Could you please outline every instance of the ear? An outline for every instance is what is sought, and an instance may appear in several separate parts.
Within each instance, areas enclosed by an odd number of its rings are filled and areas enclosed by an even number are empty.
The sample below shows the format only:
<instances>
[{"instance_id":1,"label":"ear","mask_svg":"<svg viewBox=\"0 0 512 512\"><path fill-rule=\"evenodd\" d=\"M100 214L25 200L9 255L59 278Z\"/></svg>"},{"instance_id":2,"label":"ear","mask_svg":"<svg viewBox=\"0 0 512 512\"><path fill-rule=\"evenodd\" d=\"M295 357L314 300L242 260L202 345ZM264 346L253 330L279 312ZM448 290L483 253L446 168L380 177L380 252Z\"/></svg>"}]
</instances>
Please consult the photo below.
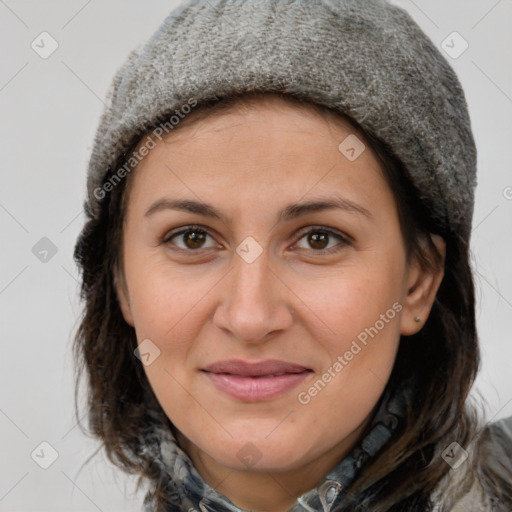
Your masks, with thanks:
<instances>
[{"instance_id":1,"label":"ear","mask_svg":"<svg viewBox=\"0 0 512 512\"><path fill-rule=\"evenodd\" d=\"M431 235L432 240L437 248L442 257L442 262L438 269L426 269L421 266L420 262L416 260L410 264L406 282L406 294L403 304L403 309L401 317L401 334L406 336L418 333L425 323L429 315L438 290L444 275L444 265L446 254L446 244L443 238L438 235ZM418 317L421 321L415 321Z\"/></svg>"},{"instance_id":2,"label":"ear","mask_svg":"<svg viewBox=\"0 0 512 512\"><path fill-rule=\"evenodd\" d=\"M130 326L134 327L133 317L132 315L129 298L125 277L116 265L114 272L114 284L119 305L122 313L125 320Z\"/></svg>"}]
</instances>

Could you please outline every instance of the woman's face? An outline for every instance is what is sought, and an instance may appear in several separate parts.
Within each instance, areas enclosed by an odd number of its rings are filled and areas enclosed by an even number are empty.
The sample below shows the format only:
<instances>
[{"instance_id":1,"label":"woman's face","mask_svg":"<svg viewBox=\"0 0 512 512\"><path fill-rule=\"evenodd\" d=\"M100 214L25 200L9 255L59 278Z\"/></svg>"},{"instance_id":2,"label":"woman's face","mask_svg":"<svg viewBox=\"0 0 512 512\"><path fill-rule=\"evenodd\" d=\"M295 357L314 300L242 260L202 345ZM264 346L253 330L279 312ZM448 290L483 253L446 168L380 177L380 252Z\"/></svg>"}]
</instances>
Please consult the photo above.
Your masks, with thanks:
<instances>
[{"instance_id":1,"label":"woman's face","mask_svg":"<svg viewBox=\"0 0 512 512\"><path fill-rule=\"evenodd\" d=\"M401 334L418 332L427 317L440 280L407 263L394 198L374 154L351 125L341 118L325 117L274 98L266 98L243 113L231 110L182 127L150 151L133 174L123 233L124 274L117 281L123 316L135 329L147 377L161 406L179 431L179 438L198 468L212 472L214 467L259 471L291 471L314 465L328 471L350 448L361 433L390 376Z\"/></svg>"}]
</instances>

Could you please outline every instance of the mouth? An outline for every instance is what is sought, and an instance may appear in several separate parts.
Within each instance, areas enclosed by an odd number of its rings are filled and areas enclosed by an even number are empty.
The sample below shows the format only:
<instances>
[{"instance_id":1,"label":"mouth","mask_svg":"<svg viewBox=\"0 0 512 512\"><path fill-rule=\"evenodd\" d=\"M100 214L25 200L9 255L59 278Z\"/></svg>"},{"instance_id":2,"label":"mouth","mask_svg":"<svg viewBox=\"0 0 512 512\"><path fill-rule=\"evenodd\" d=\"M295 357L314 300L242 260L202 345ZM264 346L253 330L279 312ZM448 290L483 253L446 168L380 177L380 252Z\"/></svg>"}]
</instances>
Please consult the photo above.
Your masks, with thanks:
<instances>
[{"instance_id":1,"label":"mouth","mask_svg":"<svg viewBox=\"0 0 512 512\"><path fill-rule=\"evenodd\" d=\"M286 393L299 384L312 373L312 369L293 363L276 360L270 360L254 363L238 360L228 360L215 363L201 370L213 385L220 391L238 400L248 402L264 401L274 399Z\"/></svg>"}]
</instances>

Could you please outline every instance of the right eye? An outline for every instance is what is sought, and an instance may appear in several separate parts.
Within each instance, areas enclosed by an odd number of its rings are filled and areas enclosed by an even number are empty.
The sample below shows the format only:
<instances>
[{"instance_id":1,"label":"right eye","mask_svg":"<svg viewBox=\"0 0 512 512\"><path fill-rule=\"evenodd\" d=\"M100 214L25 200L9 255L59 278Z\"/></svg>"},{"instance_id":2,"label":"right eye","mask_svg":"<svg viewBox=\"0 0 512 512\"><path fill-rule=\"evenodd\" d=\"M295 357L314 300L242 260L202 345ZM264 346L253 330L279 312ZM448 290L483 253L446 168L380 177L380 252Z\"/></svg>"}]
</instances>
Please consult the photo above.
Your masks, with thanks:
<instances>
[{"instance_id":1,"label":"right eye","mask_svg":"<svg viewBox=\"0 0 512 512\"><path fill-rule=\"evenodd\" d=\"M215 242L211 245L206 247L204 246L205 240L209 237L213 240L207 231L198 226L188 226L184 229L182 229L169 233L167 233L161 243L175 245L179 250L187 252L195 252L202 249L209 249L218 246ZM174 239L178 240L175 242L170 242Z\"/></svg>"}]
</instances>

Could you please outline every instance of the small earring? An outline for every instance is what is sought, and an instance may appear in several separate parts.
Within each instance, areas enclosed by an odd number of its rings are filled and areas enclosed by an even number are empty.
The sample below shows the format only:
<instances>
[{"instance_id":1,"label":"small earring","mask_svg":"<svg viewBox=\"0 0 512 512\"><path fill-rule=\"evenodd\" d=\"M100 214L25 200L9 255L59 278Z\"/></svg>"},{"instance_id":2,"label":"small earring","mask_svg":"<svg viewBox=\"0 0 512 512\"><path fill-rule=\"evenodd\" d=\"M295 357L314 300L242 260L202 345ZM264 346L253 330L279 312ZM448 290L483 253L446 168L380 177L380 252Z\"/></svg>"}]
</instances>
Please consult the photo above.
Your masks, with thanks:
<instances>
[{"instance_id":1,"label":"small earring","mask_svg":"<svg viewBox=\"0 0 512 512\"><path fill-rule=\"evenodd\" d=\"M420 322L421 321L420 317L416 316L414 320L417 322Z\"/></svg>"}]
</instances>

